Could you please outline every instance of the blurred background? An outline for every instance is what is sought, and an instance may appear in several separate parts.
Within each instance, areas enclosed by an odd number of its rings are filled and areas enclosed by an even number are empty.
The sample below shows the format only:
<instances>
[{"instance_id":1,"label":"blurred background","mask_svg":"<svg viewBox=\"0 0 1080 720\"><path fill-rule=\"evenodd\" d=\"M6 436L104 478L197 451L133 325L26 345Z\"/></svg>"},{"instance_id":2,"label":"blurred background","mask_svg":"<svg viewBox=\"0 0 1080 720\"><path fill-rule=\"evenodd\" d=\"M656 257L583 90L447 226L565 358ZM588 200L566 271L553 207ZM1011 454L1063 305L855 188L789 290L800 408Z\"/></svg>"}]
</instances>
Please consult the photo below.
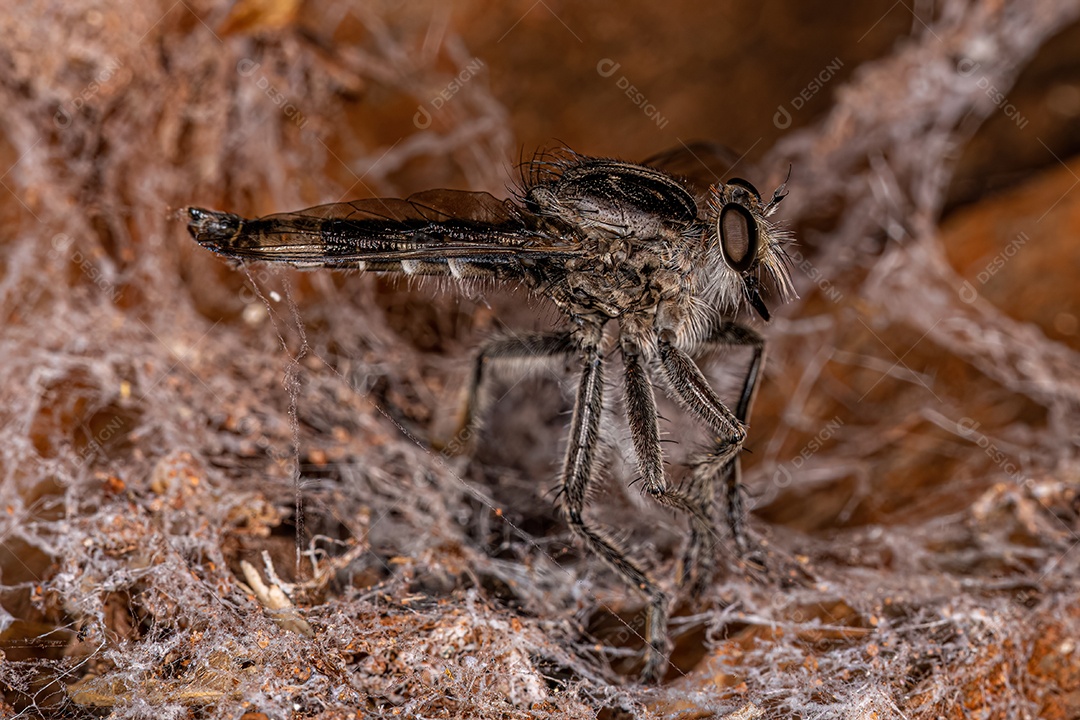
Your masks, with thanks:
<instances>
[{"instance_id":1,"label":"blurred background","mask_svg":"<svg viewBox=\"0 0 1080 720\"><path fill-rule=\"evenodd\" d=\"M702 3L437 2L181 2L12 3L0 16L0 305L3 315L0 385L0 715L22 717L665 717L1075 717L1080 714L1077 480L1080 473L1080 241L1080 3L1062 0ZM510 195L534 151L557 148L635 161L675 148L693 172L698 141L728 145L741 160L725 170L769 192L791 174L779 219L795 233L791 268L799 299L772 306L767 363L743 462L751 535L767 561L760 572L718 542L721 571L701 602L676 601L671 668L662 687L639 687L642 601L574 543L555 509L555 492L576 374L572 364L527 376L497 374L486 429L445 453L431 448L451 430L472 351L488 337L558 325L545 302L506 289L228 264L191 242L179 211L192 204L252 217L330 202L448 187ZM636 473L615 387L591 512L671 593L686 527L628 487ZM707 438L673 406L663 407L670 475L677 482ZM746 357L735 351L702 362L724 397L733 397Z\"/></svg>"}]
</instances>

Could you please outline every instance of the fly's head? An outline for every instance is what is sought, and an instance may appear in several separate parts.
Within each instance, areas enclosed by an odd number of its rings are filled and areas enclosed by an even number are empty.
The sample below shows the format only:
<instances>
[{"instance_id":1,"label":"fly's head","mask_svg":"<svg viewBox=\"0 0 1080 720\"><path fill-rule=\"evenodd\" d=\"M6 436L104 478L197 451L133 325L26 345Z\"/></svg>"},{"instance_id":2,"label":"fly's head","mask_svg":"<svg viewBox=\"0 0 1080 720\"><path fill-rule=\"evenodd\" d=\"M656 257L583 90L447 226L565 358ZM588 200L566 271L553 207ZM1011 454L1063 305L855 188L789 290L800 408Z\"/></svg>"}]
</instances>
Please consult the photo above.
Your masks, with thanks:
<instances>
[{"instance_id":1,"label":"fly's head","mask_svg":"<svg viewBox=\"0 0 1080 720\"><path fill-rule=\"evenodd\" d=\"M718 183L711 187L708 201L706 238L710 252L718 256L711 265L715 269L712 281L715 296L721 306L737 308L744 299L766 322L771 316L760 294L763 276L769 278L773 286L784 299L794 295L784 245L790 241L790 234L768 219L786 195L786 182L776 189L768 202L763 202L760 194L751 183L740 178L734 178L724 183Z\"/></svg>"}]
</instances>

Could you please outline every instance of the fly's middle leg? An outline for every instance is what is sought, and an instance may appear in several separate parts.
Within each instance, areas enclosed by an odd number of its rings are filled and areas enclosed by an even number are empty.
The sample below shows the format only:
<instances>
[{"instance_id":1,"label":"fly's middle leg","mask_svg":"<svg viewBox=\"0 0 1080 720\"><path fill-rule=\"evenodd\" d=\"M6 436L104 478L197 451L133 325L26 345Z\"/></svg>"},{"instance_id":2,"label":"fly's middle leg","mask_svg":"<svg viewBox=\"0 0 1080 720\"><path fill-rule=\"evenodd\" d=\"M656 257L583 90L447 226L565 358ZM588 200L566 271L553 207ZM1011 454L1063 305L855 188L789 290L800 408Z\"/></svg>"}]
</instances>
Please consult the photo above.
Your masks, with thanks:
<instances>
[{"instance_id":1,"label":"fly's middle leg","mask_svg":"<svg viewBox=\"0 0 1080 720\"><path fill-rule=\"evenodd\" d=\"M644 595L647 601L644 639L646 644L643 680L652 683L662 678L667 661L667 641L668 597L653 580L649 577L600 531L587 522L583 516L587 493L591 479L603 405L603 357L594 344L583 349L584 366L579 384L565 460L561 493L562 508L571 530L592 553L600 557L626 582Z\"/></svg>"},{"instance_id":2,"label":"fly's middle leg","mask_svg":"<svg viewBox=\"0 0 1080 720\"><path fill-rule=\"evenodd\" d=\"M669 486L664 473L658 423L658 415L652 386L647 374L640 347L624 335L622 339L622 353L625 371L625 402L628 424L637 457L643 492L661 504L688 515L693 538L708 538L714 535L713 521L709 508L694 495Z\"/></svg>"}]
</instances>

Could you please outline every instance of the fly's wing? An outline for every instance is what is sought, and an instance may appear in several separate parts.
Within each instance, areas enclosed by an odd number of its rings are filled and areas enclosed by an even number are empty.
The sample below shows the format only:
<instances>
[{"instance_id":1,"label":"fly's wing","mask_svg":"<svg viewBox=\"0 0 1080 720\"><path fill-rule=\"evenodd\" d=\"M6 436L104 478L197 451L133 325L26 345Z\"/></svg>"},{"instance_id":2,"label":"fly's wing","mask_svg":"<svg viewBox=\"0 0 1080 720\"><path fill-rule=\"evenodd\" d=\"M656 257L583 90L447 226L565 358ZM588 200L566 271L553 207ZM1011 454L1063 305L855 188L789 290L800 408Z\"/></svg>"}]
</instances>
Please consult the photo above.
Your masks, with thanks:
<instances>
[{"instance_id":1,"label":"fly's wing","mask_svg":"<svg viewBox=\"0 0 1080 720\"><path fill-rule=\"evenodd\" d=\"M277 214L249 220L236 215L188 207L189 231L198 244L235 260L280 262L299 267L325 267L435 275L520 277L537 263L578 253L576 243L545 230L537 219L508 201L501 201L487 193L432 189L403 199L371 199L318 206L297 212Z\"/></svg>"},{"instance_id":2,"label":"fly's wing","mask_svg":"<svg viewBox=\"0 0 1080 720\"><path fill-rule=\"evenodd\" d=\"M652 156L641 163L687 180L689 187L699 199L706 198L710 186L741 173L740 155L727 147L716 143L702 142L687 143Z\"/></svg>"}]
</instances>

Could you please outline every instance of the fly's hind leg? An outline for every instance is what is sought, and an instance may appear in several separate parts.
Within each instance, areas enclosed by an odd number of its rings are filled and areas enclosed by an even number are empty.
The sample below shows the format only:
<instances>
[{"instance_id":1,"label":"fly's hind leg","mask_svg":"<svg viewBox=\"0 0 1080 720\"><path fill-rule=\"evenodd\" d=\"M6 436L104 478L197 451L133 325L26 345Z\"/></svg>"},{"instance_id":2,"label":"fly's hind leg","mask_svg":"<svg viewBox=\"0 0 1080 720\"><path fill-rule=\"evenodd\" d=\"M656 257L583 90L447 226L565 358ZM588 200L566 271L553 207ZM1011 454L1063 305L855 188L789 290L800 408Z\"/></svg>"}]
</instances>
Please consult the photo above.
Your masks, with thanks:
<instances>
[{"instance_id":1,"label":"fly's hind leg","mask_svg":"<svg viewBox=\"0 0 1080 720\"><path fill-rule=\"evenodd\" d=\"M475 356L451 437L433 442L435 448L449 455L460 455L469 448L479 428L490 400L486 396L486 381L490 378L486 371L491 362L498 361L544 364L573 352L578 348L567 331L547 333L532 333L510 337L497 337L487 342Z\"/></svg>"},{"instance_id":2,"label":"fly's hind leg","mask_svg":"<svg viewBox=\"0 0 1080 720\"><path fill-rule=\"evenodd\" d=\"M745 528L745 512L743 502L739 453L730 454L730 442L725 438L718 438L715 450L700 459L693 471L688 492L710 516L714 516L717 487L722 484L725 501L725 517L738 557L746 557L748 545ZM733 322L722 322L695 350L699 352L718 346L748 346L753 352L734 414L739 423L746 424L759 381L764 359L764 339L756 331ZM711 580L715 567L712 533L706 534L692 530L680 573L680 586L689 586L691 596L699 596Z\"/></svg>"}]
</instances>

